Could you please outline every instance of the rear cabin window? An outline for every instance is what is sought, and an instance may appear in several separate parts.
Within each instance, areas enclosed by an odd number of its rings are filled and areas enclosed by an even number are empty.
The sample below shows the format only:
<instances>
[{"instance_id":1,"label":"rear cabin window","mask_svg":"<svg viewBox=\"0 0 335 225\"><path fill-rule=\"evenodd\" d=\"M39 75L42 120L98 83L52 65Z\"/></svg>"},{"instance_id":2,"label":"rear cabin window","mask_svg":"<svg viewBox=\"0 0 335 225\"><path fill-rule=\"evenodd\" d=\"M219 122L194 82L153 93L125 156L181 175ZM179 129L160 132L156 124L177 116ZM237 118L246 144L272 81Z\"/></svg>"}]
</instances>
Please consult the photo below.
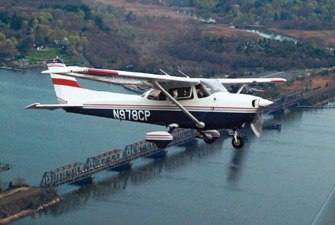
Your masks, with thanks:
<instances>
[{"instance_id":1,"label":"rear cabin window","mask_svg":"<svg viewBox=\"0 0 335 225\"><path fill-rule=\"evenodd\" d=\"M155 100L162 101L166 100L166 96L165 95L162 91L155 89L153 90L149 93L149 94L147 98L151 100Z\"/></svg>"},{"instance_id":2,"label":"rear cabin window","mask_svg":"<svg viewBox=\"0 0 335 225\"><path fill-rule=\"evenodd\" d=\"M169 94L174 98L177 100L181 100L192 99L193 97L193 95L191 87L182 87L180 88L173 88L168 90ZM167 98L163 92L157 89L154 89L149 93L147 98L150 100L165 101Z\"/></svg>"},{"instance_id":3,"label":"rear cabin window","mask_svg":"<svg viewBox=\"0 0 335 225\"><path fill-rule=\"evenodd\" d=\"M172 97L173 97L177 100L181 100L192 99L193 97L193 95L191 87L182 87L180 88L173 88L168 90L170 91L168 91Z\"/></svg>"}]
</instances>

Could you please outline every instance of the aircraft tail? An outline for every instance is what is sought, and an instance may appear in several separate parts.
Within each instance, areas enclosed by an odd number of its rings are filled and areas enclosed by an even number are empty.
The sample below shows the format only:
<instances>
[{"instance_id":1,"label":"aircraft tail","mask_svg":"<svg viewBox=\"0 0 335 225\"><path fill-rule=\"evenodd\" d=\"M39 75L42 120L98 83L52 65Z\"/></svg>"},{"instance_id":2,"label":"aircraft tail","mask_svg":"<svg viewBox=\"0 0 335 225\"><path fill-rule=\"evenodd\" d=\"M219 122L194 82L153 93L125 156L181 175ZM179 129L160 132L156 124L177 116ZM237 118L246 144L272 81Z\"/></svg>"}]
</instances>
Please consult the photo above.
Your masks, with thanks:
<instances>
[{"instance_id":1,"label":"aircraft tail","mask_svg":"<svg viewBox=\"0 0 335 225\"><path fill-rule=\"evenodd\" d=\"M53 85L54 85L55 92L57 97L57 100L59 104L69 104L80 103L82 98L85 94L87 89L85 89L79 84L77 80L73 77L66 76L52 73L50 73ZM61 67L66 67L66 66L63 60L57 57L57 58L49 60L46 61L49 71L56 70L54 69L58 69Z\"/></svg>"}]
</instances>

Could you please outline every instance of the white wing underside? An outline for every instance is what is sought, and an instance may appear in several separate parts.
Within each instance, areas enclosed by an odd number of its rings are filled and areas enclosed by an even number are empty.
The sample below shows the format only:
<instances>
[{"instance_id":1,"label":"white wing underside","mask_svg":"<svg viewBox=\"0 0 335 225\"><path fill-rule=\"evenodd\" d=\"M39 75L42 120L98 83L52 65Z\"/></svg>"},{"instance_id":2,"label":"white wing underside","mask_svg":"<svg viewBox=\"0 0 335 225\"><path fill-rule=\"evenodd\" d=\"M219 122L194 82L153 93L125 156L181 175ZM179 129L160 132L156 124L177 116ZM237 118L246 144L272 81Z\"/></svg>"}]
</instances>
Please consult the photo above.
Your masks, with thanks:
<instances>
[{"instance_id":1,"label":"white wing underside","mask_svg":"<svg viewBox=\"0 0 335 225\"><path fill-rule=\"evenodd\" d=\"M179 77L174 76L157 74L143 73L123 71L103 69L99 69L82 67L72 66L60 68L51 68L46 71L41 72L46 73L58 74L81 78L102 82L108 83L125 84L144 84L152 86L155 82L159 82L160 84L172 86L177 85L183 84L194 85L200 83L201 79L202 78ZM285 82L286 80L282 78L226 78L222 79L217 79L220 83L225 84L247 84L266 83L270 83Z\"/></svg>"}]
</instances>

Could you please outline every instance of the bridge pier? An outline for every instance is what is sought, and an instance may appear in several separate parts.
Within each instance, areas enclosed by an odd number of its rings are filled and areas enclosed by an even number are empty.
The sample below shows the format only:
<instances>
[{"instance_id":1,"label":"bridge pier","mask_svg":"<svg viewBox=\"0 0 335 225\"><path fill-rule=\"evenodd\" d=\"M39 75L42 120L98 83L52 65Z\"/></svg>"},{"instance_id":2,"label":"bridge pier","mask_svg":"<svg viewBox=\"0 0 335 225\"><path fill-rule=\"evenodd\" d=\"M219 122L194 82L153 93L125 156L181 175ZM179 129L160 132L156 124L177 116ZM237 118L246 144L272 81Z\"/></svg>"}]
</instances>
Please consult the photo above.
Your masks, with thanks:
<instances>
[{"instance_id":1,"label":"bridge pier","mask_svg":"<svg viewBox=\"0 0 335 225\"><path fill-rule=\"evenodd\" d=\"M151 155L146 156L146 158L155 159L159 158L163 158L166 157L167 153L167 150L166 149L162 149L162 150L158 152Z\"/></svg>"},{"instance_id":2,"label":"bridge pier","mask_svg":"<svg viewBox=\"0 0 335 225\"><path fill-rule=\"evenodd\" d=\"M119 166L111 169L109 170L114 171L120 172L130 170L132 166L132 162L128 161L129 162L126 162Z\"/></svg>"},{"instance_id":3,"label":"bridge pier","mask_svg":"<svg viewBox=\"0 0 335 225\"><path fill-rule=\"evenodd\" d=\"M89 184L92 184L94 180L94 176L89 176L91 177L87 177L81 180L80 180L70 183L70 185L81 186Z\"/></svg>"},{"instance_id":4,"label":"bridge pier","mask_svg":"<svg viewBox=\"0 0 335 225\"><path fill-rule=\"evenodd\" d=\"M281 108L277 110L273 112L271 113L273 114L284 114L285 110L284 108Z\"/></svg>"}]
</instances>

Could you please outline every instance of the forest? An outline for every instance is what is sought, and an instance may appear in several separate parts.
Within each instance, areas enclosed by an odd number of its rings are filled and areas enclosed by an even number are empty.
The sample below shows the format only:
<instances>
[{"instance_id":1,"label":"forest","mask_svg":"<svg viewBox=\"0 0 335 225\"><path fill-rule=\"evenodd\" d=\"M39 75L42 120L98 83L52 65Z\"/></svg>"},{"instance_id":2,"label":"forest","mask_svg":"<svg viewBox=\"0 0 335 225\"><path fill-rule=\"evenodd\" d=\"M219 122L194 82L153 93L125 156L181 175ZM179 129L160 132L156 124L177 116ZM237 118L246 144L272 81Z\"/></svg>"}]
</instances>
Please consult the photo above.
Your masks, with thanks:
<instances>
[{"instance_id":1,"label":"forest","mask_svg":"<svg viewBox=\"0 0 335 225\"><path fill-rule=\"evenodd\" d=\"M245 26L256 25L263 28L276 27L288 29L332 29L334 25L335 3L329 0L320 1L258 0L245 1L194 0L184 0L180 1L170 0L163 1L141 0L141 4L152 4L170 9L187 9L199 15L214 17L219 23L214 25L204 24L194 20L191 17L181 20L166 16L143 14L125 8L114 6L113 1L76 0L70 2L63 0L53 1L35 0L19 1L2 0L0 4L0 61L12 59L28 58L36 51L48 51L45 49L55 49L59 52L70 57L72 62L81 65L89 63L93 66L149 72L158 72L160 68L172 73L179 69L193 76L213 76L223 74L238 75L267 70L283 70L333 66L335 63L334 50L327 48L319 47L317 43L308 41L300 41L296 43L285 41L279 41L257 37L253 35L223 35L209 30L216 26L226 27L232 24L236 26ZM127 1L131 4L136 1Z\"/></svg>"},{"instance_id":2,"label":"forest","mask_svg":"<svg viewBox=\"0 0 335 225\"><path fill-rule=\"evenodd\" d=\"M216 17L229 23L244 24L258 23L264 25L271 25L275 24L282 27L294 29L300 28L307 29L320 29L320 24L324 28L335 28L335 2L331 0L259 0L168 0L164 1L154 0L141 0L144 2L155 4L169 5L171 6L190 7L194 8L197 14L206 16L213 14L217 15Z\"/></svg>"}]
</instances>

